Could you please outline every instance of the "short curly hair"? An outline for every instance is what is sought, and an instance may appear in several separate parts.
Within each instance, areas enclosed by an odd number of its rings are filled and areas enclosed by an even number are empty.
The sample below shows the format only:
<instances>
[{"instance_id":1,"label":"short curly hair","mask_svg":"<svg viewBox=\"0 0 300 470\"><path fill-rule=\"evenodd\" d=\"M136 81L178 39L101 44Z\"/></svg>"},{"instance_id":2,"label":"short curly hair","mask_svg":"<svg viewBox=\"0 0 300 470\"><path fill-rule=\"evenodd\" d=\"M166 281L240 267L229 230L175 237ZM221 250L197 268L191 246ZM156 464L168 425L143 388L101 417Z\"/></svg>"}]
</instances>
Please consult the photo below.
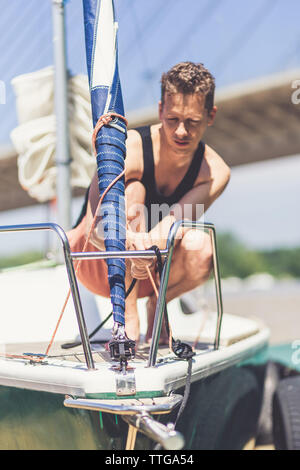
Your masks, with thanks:
<instances>
[{"instance_id":1,"label":"short curly hair","mask_svg":"<svg viewBox=\"0 0 300 470\"><path fill-rule=\"evenodd\" d=\"M170 94L179 93L188 94L197 93L205 95L205 108L210 112L214 105L215 80L211 73L206 69L202 63L195 63L187 61L188 62L181 62L174 66L166 73L162 73L161 86L161 101L164 105L164 98L166 93Z\"/></svg>"}]
</instances>

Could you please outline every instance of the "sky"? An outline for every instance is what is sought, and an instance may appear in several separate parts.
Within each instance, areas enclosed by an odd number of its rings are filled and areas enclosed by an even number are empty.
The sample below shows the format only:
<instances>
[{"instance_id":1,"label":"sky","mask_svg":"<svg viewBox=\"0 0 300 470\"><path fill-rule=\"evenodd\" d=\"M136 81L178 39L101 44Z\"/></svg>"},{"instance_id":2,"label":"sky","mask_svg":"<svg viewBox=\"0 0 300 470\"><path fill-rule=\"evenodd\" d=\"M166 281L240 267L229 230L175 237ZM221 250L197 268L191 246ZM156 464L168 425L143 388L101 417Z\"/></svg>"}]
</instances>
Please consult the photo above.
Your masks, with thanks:
<instances>
[{"instance_id":1,"label":"sky","mask_svg":"<svg viewBox=\"0 0 300 470\"><path fill-rule=\"evenodd\" d=\"M201 62L215 75L217 88L294 68L300 67L300 33L299 29L300 1L294 0L177 0L115 0L116 15L119 25L119 66L126 112L155 105L159 99L161 74L177 62L184 60ZM53 50L51 0L0 0L0 77L6 88L6 104L0 105L0 145L9 141L9 132L17 123L14 95L10 83L12 78L18 75L35 71L53 63ZM82 0L67 0L66 5L67 64L71 74L86 73L84 35L82 11Z\"/></svg>"},{"instance_id":2,"label":"sky","mask_svg":"<svg viewBox=\"0 0 300 470\"><path fill-rule=\"evenodd\" d=\"M206 220L211 221L223 232L233 232L249 247L260 249L269 249L282 246L291 247L300 246L300 223L299 216L300 186L299 182L300 170L300 156L292 156L278 159L276 163L269 161L245 165L232 169L231 180L221 197L213 204L206 214Z\"/></svg>"},{"instance_id":3,"label":"sky","mask_svg":"<svg viewBox=\"0 0 300 470\"><path fill-rule=\"evenodd\" d=\"M130 111L154 106L159 99L161 74L174 64L182 60L201 62L215 75L217 89L234 84L300 67L300 33L299 29L300 7L299 0L174 0L115 0L116 13L119 24L119 64L125 110ZM220 231L229 230L234 232L249 245L256 247L291 246L299 244L300 226L298 204L300 197L300 156L295 156L277 160L242 166L233 169L230 183L221 197L207 213L207 217ZM17 124L14 95L10 83L14 76L43 68L53 63L51 0L0 0L1 13L0 18L0 79L6 90L5 103L0 103L0 145L10 143L9 133ZM69 0L66 4L67 60L71 74L86 73L84 41L81 0ZM53 216L38 208L10 213L0 213L0 224L43 221ZM9 244L0 246L0 252L4 252ZM76 215L78 202L73 209Z\"/></svg>"}]
</instances>

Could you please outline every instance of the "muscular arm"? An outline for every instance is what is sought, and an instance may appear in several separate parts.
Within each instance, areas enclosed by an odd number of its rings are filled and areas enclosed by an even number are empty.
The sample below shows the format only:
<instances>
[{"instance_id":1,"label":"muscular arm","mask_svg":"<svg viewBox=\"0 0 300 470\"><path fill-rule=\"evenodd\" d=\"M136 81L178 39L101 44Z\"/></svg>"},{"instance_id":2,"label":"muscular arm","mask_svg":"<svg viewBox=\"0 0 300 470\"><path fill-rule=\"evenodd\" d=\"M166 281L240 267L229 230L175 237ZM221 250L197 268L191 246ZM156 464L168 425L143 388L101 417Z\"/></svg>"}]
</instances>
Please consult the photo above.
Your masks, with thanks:
<instances>
[{"instance_id":1,"label":"muscular arm","mask_svg":"<svg viewBox=\"0 0 300 470\"><path fill-rule=\"evenodd\" d=\"M206 145L206 150L199 174L196 180L196 184L177 204L177 210L165 216L162 221L153 228L149 233L150 237L145 237L146 242L145 249L155 243L160 248L165 248L167 238L170 228L175 221L184 218L194 220L202 215L197 210L197 204L203 204L205 212L210 206L221 194L228 183L230 176L230 169L219 155L212 149ZM135 200L134 202L140 202L134 186L136 182L141 180L143 169L142 146L140 135L135 131L129 131L127 142L127 156L125 161L126 173L126 188L125 193L128 200ZM92 216L96 208L99 197L97 181L97 175L95 175L91 189L87 214L91 222L86 225L91 226ZM104 249L103 240L99 240L99 234L94 231L91 242L99 249ZM133 196L129 196L133 187ZM189 206L186 212L184 206ZM130 210L130 206L128 206L126 211ZM138 249L144 249L141 245Z\"/></svg>"},{"instance_id":2,"label":"muscular arm","mask_svg":"<svg viewBox=\"0 0 300 470\"><path fill-rule=\"evenodd\" d=\"M134 130L129 130L126 144L126 148L125 171L126 169L125 178L126 182L133 180L141 180L143 172L143 158L142 141L139 133Z\"/></svg>"},{"instance_id":3,"label":"muscular arm","mask_svg":"<svg viewBox=\"0 0 300 470\"><path fill-rule=\"evenodd\" d=\"M127 198L127 194L131 189L131 182L137 181L141 179L143 171L142 144L140 136L136 131L132 130L128 132L128 137L126 142L127 154L125 161L125 167L126 171L125 178L126 184L125 195ZM89 193L89 197L86 215L86 237L88 236L90 228L92 225L98 204L99 200L98 177L96 171L92 180ZM90 242L98 249L102 251L105 250L101 222L101 217L97 216L95 227L90 234Z\"/></svg>"},{"instance_id":4,"label":"muscular arm","mask_svg":"<svg viewBox=\"0 0 300 470\"><path fill-rule=\"evenodd\" d=\"M167 236L172 225L176 220L185 219L195 220L203 214L202 206L205 212L217 198L221 195L229 181L230 177L230 169L221 157L210 147L206 146L205 156L201 166L201 170L197 179L196 184L177 204L174 211L164 217L162 221L153 228L149 233L152 242L159 246L159 248L165 248Z\"/></svg>"},{"instance_id":5,"label":"muscular arm","mask_svg":"<svg viewBox=\"0 0 300 470\"><path fill-rule=\"evenodd\" d=\"M206 151L199 176L197 180L198 184L184 196L180 202L181 204L188 203L185 201L190 201L192 204L203 203L205 212L217 198L221 195L228 183L230 178L230 169L221 157L212 149L208 146L206 146Z\"/></svg>"}]
</instances>

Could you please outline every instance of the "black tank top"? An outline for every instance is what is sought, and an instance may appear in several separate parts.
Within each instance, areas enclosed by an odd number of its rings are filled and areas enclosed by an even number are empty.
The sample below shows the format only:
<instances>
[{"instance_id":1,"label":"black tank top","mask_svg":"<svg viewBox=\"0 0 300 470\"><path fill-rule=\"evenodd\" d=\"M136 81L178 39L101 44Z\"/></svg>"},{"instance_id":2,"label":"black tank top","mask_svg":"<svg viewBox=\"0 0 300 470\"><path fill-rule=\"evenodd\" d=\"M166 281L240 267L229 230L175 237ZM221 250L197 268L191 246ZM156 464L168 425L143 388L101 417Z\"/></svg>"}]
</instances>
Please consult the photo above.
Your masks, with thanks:
<instances>
[{"instance_id":1,"label":"black tank top","mask_svg":"<svg viewBox=\"0 0 300 470\"><path fill-rule=\"evenodd\" d=\"M203 158L205 149L205 144L201 141L195 153L191 163L184 177L171 195L165 196L160 193L156 187L153 150L150 125L134 129L141 135L143 148L143 153L144 169L141 181L146 189L146 194L145 205L147 210L148 222L148 232L162 219L165 214L159 213L157 219L157 211L158 205L166 204L170 207L181 199L188 191L192 189L199 172ZM151 205L157 205L156 208L151 210Z\"/></svg>"},{"instance_id":2,"label":"black tank top","mask_svg":"<svg viewBox=\"0 0 300 470\"><path fill-rule=\"evenodd\" d=\"M141 135L142 141L143 151L144 169L142 179L141 181L146 190L145 206L147 210L148 230L149 232L163 217L164 213L159 213L157 221L155 210L151 221L151 205L161 205L165 203L169 207L178 202L193 186L199 172L203 158L205 149L205 144L201 141L195 153L192 161L185 175L175 190L171 195L167 196L162 195L157 189L155 180L154 161L152 141L150 129L150 126L145 126L134 129ZM73 228L77 227L85 215L87 210L88 198L90 186L86 190L85 198L81 212Z\"/></svg>"}]
</instances>

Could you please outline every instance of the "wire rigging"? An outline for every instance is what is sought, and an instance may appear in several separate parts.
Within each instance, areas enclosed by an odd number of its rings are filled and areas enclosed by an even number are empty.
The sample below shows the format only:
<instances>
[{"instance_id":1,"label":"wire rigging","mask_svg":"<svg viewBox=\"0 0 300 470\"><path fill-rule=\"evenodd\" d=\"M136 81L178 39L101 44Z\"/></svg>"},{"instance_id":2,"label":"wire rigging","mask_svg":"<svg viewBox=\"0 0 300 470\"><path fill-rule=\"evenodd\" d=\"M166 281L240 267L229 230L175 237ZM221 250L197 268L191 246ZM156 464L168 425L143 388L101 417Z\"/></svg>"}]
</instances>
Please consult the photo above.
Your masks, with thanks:
<instances>
[{"instance_id":1,"label":"wire rigging","mask_svg":"<svg viewBox=\"0 0 300 470\"><path fill-rule=\"evenodd\" d=\"M139 36L136 35L135 40L141 43L141 37L146 35L154 29L154 27L161 23L165 17L165 13L170 7L170 3L166 0L164 0L164 5L158 4L158 8L154 9L153 14L149 17L147 22L143 26L143 34ZM122 55L125 60L129 61L133 57L132 50L133 46L131 42ZM134 6L132 4L132 9Z\"/></svg>"},{"instance_id":2,"label":"wire rigging","mask_svg":"<svg viewBox=\"0 0 300 470\"><path fill-rule=\"evenodd\" d=\"M201 4L201 7L193 16L192 22L189 23L187 28L182 32L175 44L171 43L172 47L164 57L159 65L158 69L160 69L167 60L172 50L176 50L176 55L186 45L187 39L188 37L190 41L190 35L194 33L197 27L198 30L201 24L205 24L212 16L217 8L219 8L220 4L219 2L209 0L203 9Z\"/></svg>"},{"instance_id":3,"label":"wire rigging","mask_svg":"<svg viewBox=\"0 0 300 470\"><path fill-rule=\"evenodd\" d=\"M178 50L181 50L182 47L186 45L186 38L188 37L191 30L194 30L195 26L199 25L199 19L201 16L201 21L206 22L213 14L216 9L220 4L217 2L212 2L209 0L203 9L202 3L201 7L193 17L193 19L184 30L180 35L178 39L175 44L171 42L171 49L168 49L167 53L160 62L153 70L152 75L154 76L159 73L165 64L168 60L170 56L173 56L172 51L176 50L176 56L178 56ZM136 91L136 96L140 96L144 90L145 84L143 83L141 87Z\"/></svg>"},{"instance_id":4,"label":"wire rigging","mask_svg":"<svg viewBox=\"0 0 300 470\"><path fill-rule=\"evenodd\" d=\"M256 32L260 26L270 14L278 3L278 0L274 0L271 2L267 0L266 1L259 10L257 10L247 23L242 28L230 43L228 47L219 56L211 68L216 71L216 75L219 77L222 76L227 66L232 62L232 58L237 55L249 40Z\"/></svg>"},{"instance_id":5,"label":"wire rigging","mask_svg":"<svg viewBox=\"0 0 300 470\"><path fill-rule=\"evenodd\" d=\"M155 100L156 94L155 96L155 91L153 87L153 81L151 80L153 72L152 71L150 66L149 65L147 54L144 42L139 39L142 37L142 34L134 5L132 5L131 12L134 23L136 35L135 42L137 45L140 52L140 56L142 61L144 65L145 74L147 78L148 83L150 84L152 99Z\"/></svg>"}]
</instances>

